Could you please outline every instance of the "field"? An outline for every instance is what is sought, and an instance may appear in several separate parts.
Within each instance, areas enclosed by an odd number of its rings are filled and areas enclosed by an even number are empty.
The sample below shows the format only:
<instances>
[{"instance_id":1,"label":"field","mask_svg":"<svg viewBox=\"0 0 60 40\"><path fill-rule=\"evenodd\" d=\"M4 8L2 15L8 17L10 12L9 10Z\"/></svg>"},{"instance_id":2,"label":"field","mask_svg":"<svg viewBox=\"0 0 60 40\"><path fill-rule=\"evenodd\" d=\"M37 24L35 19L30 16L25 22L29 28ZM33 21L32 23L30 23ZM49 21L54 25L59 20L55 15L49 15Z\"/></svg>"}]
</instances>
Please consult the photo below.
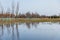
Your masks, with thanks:
<instances>
[{"instance_id":1,"label":"field","mask_svg":"<svg viewBox=\"0 0 60 40\"><path fill-rule=\"evenodd\" d=\"M24 22L60 22L60 18L0 18L0 24L8 24L13 23Z\"/></svg>"}]
</instances>

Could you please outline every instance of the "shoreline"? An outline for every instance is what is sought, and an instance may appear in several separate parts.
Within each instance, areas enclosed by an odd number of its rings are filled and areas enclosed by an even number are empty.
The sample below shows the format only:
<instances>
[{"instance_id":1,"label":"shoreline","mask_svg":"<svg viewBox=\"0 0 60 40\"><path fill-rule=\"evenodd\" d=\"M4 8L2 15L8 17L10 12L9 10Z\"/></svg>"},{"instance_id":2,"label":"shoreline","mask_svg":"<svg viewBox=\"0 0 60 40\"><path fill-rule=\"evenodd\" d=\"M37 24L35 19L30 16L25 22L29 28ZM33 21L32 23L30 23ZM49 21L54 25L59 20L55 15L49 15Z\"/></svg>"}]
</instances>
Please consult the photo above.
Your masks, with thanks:
<instances>
[{"instance_id":1,"label":"shoreline","mask_svg":"<svg viewBox=\"0 0 60 40\"><path fill-rule=\"evenodd\" d=\"M22 22L22 23L25 22L60 22L60 18L0 18L0 24L10 24Z\"/></svg>"}]
</instances>

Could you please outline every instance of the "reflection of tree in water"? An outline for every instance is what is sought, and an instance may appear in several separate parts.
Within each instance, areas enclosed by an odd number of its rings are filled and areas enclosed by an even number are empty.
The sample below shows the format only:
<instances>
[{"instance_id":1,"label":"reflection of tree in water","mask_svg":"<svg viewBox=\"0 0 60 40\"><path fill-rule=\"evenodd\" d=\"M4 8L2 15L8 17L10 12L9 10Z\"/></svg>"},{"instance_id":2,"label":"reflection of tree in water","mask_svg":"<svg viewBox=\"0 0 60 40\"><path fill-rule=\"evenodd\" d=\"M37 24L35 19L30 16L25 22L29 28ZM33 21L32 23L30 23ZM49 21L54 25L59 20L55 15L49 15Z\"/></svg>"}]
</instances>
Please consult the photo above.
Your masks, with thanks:
<instances>
[{"instance_id":1,"label":"reflection of tree in water","mask_svg":"<svg viewBox=\"0 0 60 40\"><path fill-rule=\"evenodd\" d=\"M36 29L38 27L36 26L40 23L31 22L33 23L26 23L27 28L29 28L30 30L31 26L31 24L33 28L33 25Z\"/></svg>"},{"instance_id":2,"label":"reflection of tree in water","mask_svg":"<svg viewBox=\"0 0 60 40\"><path fill-rule=\"evenodd\" d=\"M18 24L16 24L16 33L17 37L16 35L17 39L18 40L19 40L19 33L18 28Z\"/></svg>"},{"instance_id":3,"label":"reflection of tree in water","mask_svg":"<svg viewBox=\"0 0 60 40\"><path fill-rule=\"evenodd\" d=\"M6 26L8 33L8 34L11 33L10 30L10 24L6 24L5 26Z\"/></svg>"},{"instance_id":4,"label":"reflection of tree in water","mask_svg":"<svg viewBox=\"0 0 60 40\"><path fill-rule=\"evenodd\" d=\"M31 29L30 28L30 23L26 23L27 28Z\"/></svg>"},{"instance_id":5,"label":"reflection of tree in water","mask_svg":"<svg viewBox=\"0 0 60 40\"><path fill-rule=\"evenodd\" d=\"M59 24L60 24L60 22L50 22L54 24L54 23Z\"/></svg>"},{"instance_id":6,"label":"reflection of tree in water","mask_svg":"<svg viewBox=\"0 0 60 40\"><path fill-rule=\"evenodd\" d=\"M15 37L17 37L17 40L19 40L18 24L16 24L16 29L15 28L14 24L6 24L6 26L9 35L10 34L10 35L12 36L12 40L16 40L16 38ZM9 31L11 31L12 30L12 35L11 35L11 33L9 33ZM10 28L11 25L11 30L8 29ZM15 34L15 30L16 30L16 34ZM16 35L16 36L15 36Z\"/></svg>"},{"instance_id":7,"label":"reflection of tree in water","mask_svg":"<svg viewBox=\"0 0 60 40\"><path fill-rule=\"evenodd\" d=\"M5 31L7 33L8 37L7 39L9 38L9 35L12 37L10 39L12 39L12 40L19 40L18 24L16 24L16 29L15 28L14 24L6 24L6 25L4 25L4 28L7 29L7 31ZM3 30L3 24L2 25L0 25L0 30L1 32L0 32L0 40L2 40L4 34L3 33L4 30ZM10 34L8 35L8 34ZM16 31L15 31L16 30ZM15 33L16 32L16 33ZM11 35L12 34L12 35ZM6 35L5 35L6 36ZM15 36L16 35L16 36ZM16 37L16 38L15 37ZM16 39L17 38L17 39Z\"/></svg>"},{"instance_id":8,"label":"reflection of tree in water","mask_svg":"<svg viewBox=\"0 0 60 40\"><path fill-rule=\"evenodd\" d=\"M14 40L14 25L11 24L12 30L12 40Z\"/></svg>"},{"instance_id":9,"label":"reflection of tree in water","mask_svg":"<svg viewBox=\"0 0 60 40\"><path fill-rule=\"evenodd\" d=\"M57 23L60 24L60 22Z\"/></svg>"},{"instance_id":10,"label":"reflection of tree in water","mask_svg":"<svg viewBox=\"0 0 60 40\"><path fill-rule=\"evenodd\" d=\"M39 23L40 22L33 22L32 25L32 27L33 25L36 29L37 27Z\"/></svg>"},{"instance_id":11,"label":"reflection of tree in water","mask_svg":"<svg viewBox=\"0 0 60 40\"><path fill-rule=\"evenodd\" d=\"M14 24L10 24L11 27L14 27Z\"/></svg>"},{"instance_id":12,"label":"reflection of tree in water","mask_svg":"<svg viewBox=\"0 0 60 40\"><path fill-rule=\"evenodd\" d=\"M14 24L11 24L11 27L12 27L12 40L19 40L18 24L16 24L16 29L15 28ZM15 30L16 30L16 33L15 33ZM15 36L16 35L16 36ZM16 38L15 38L16 37Z\"/></svg>"},{"instance_id":13,"label":"reflection of tree in water","mask_svg":"<svg viewBox=\"0 0 60 40\"><path fill-rule=\"evenodd\" d=\"M3 34L3 23L2 25L2 36Z\"/></svg>"},{"instance_id":14,"label":"reflection of tree in water","mask_svg":"<svg viewBox=\"0 0 60 40\"><path fill-rule=\"evenodd\" d=\"M5 35L3 34L4 32L7 33L8 36L8 39L12 39L12 40L20 40L20 37L19 37L19 30L18 30L18 26L19 24L16 24L16 27L15 24L6 24L6 25L4 25L2 24L2 25L0 25L0 27L1 29L0 29L2 32L0 33L0 40L1 40L1 37ZM29 28L29 29L34 26L34 27L37 27L37 25L38 23L25 23L28 29ZM4 29L6 30L7 29L7 31L4 31ZM32 25L34 25L32 26ZM3 28L5 28L3 29ZM20 23L21 24L21 23ZM16 33L15 33L16 32ZM6 36L6 35L5 36ZM9 37L10 36L10 37Z\"/></svg>"},{"instance_id":15,"label":"reflection of tree in water","mask_svg":"<svg viewBox=\"0 0 60 40\"><path fill-rule=\"evenodd\" d=\"M18 23L18 25L24 24L22 23Z\"/></svg>"},{"instance_id":16,"label":"reflection of tree in water","mask_svg":"<svg viewBox=\"0 0 60 40\"><path fill-rule=\"evenodd\" d=\"M1 30L0 35L0 40L3 40L1 38L3 35L3 25L4 24L0 25L1 29L0 30Z\"/></svg>"}]
</instances>

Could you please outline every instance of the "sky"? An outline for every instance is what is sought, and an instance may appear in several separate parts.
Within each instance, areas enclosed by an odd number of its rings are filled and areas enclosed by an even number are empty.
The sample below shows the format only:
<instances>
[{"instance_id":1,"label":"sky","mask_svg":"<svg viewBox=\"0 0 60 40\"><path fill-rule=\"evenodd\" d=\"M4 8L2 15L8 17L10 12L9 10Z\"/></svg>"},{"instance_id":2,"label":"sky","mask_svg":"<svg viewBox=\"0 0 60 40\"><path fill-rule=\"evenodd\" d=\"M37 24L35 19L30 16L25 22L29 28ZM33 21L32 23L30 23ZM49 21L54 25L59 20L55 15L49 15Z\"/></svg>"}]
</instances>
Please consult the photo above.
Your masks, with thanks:
<instances>
[{"instance_id":1,"label":"sky","mask_svg":"<svg viewBox=\"0 0 60 40\"><path fill-rule=\"evenodd\" d=\"M40 14L41 15L59 15L60 13L60 0L0 0L0 5L2 5L4 9L5 12L7 8L10 8L11 9L12 2L14 1L14 4L16 8L16 3L19 2L19 12L24 13L29 12L27 11L32 12L36 12Z\"/></svg>"}]
</instances>

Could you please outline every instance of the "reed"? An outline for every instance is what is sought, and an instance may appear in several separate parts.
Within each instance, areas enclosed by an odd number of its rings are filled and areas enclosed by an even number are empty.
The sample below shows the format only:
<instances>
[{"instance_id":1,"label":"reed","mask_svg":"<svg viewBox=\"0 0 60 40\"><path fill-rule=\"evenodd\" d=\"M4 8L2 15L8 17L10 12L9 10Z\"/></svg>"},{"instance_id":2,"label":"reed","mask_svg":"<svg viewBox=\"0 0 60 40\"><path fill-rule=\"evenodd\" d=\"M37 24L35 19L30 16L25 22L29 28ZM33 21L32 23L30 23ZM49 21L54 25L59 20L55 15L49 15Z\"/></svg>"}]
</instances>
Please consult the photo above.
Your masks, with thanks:
<instances>
[{"instance_id":1,"label":"reed","mask_svg":"<svg viewBox=\"0 0 60 40\"><path fill-rule=\"evenodd\" d=\"M8 18L10 19L3 18L3 19L2 21L0 17L0 25L1 23L5 24L14 23L25 22L60 22L60 18L52 18L54 19L46 18L29 18L31 19L27 18Z\"/></svg>"}]
</instances>

